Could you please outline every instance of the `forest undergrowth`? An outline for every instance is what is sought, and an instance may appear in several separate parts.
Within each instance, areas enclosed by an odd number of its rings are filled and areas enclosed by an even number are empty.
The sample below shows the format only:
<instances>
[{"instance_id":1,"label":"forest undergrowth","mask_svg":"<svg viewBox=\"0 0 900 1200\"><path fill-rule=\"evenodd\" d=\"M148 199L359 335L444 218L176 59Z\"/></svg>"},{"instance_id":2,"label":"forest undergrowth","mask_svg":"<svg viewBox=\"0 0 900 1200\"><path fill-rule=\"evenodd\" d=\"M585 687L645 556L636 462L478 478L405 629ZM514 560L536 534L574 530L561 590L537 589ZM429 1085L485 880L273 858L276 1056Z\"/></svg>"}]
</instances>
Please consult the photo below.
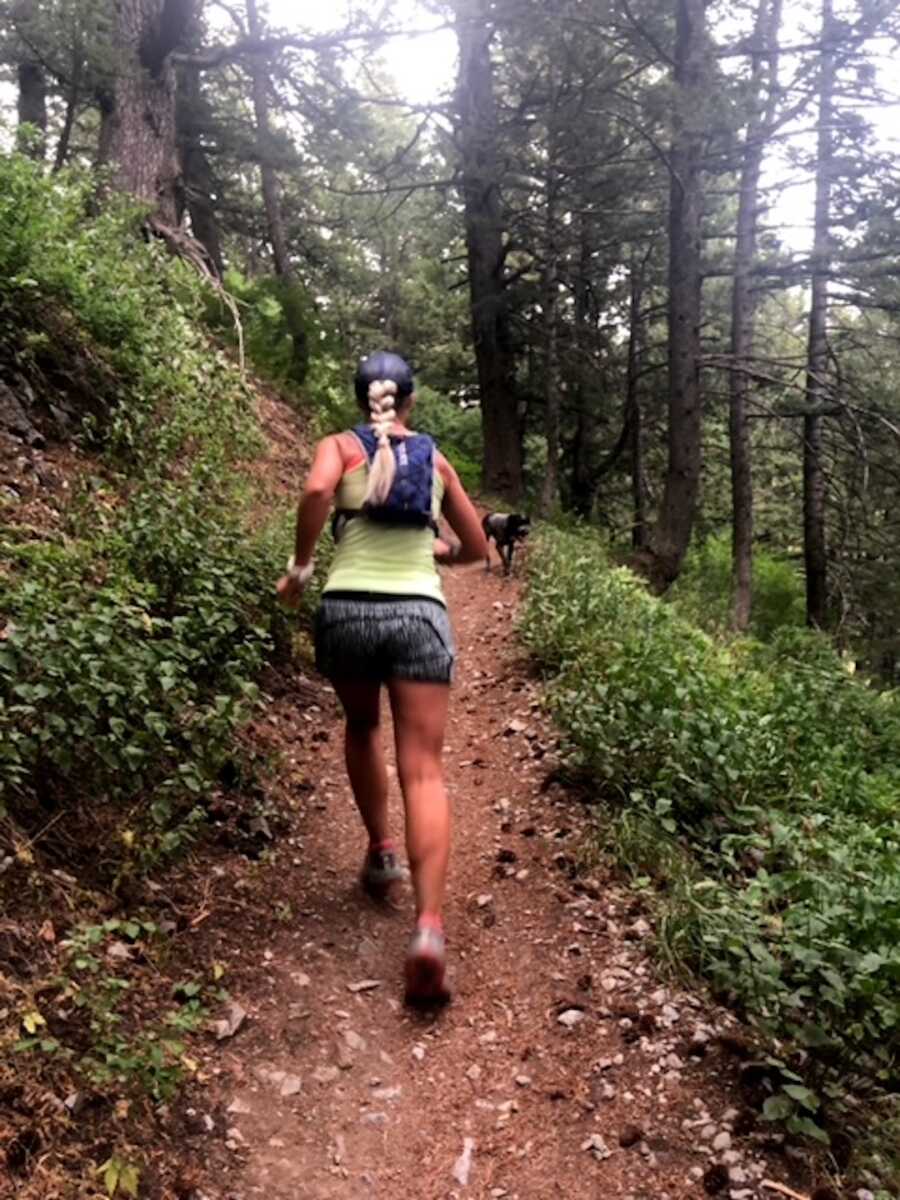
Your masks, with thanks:
<instances>
[{"instance_id":1,"label":"forest undergrowth","mask_svg":"<svg viewBox=\"0 0 900 1200\"><path fill-rule=\"evenodd\" d=\"M232 359L213 342L203 321L209 301L199 277L156 242L143 240L133 205L94 212L92 179L65 174L48 181L26 158L0 158L0 378L29 404L29 415L49 445L39 502L25 501L15 485L5 487L0 513L0 1048L6 1162L23 1189L33 1164L41 1160L43 1188L54 1188L53 1164L75 1155L65 1170L87 1181L97 1166L103 1194L138 1194L137 1168L119 1151L128 1118L150 1130L153 1106L172 1097L193 1070L188 1035L207 1026L211 1007L228 999L221 970L179 962L172 939L182 921L169 871L205 831L215 829L255 857L277 823L254 779L267 766L243 751L239 732L260 701L258 681L266 661L287 643L288 627L272 596L272 566L287 555L287 517L262 504L247 466L263 448L256 393ZM47 470L66 440L64 470Z\"/></svg>"},{"instance_id":2,"label":"forest undergrowth","mask_svg":"<svg viewBox=\"0 0 900 1200\"><path fill-rule=\"evenodd\" d=\"M655 599L629 570L612 562L596 533L543 529L530 557L531 572L520 632L548 682L547 702L567 741L570 769L594 807L593 851L615 858L658 905L658 953L673 969L706 979L715 995L740 1010L758 1039L752 1051L765 1117L802 1136L829 1143L837 1159L846 1161L849 1141L856 1149L856 1163L894 1190L900 1181L897 1145L900 1068L900 845L896 814L900 785L900 696L869 685L823 636L785 624L765 641L705 633L684 614L699 607L686 586L679 603ZM783 580L775 570L771 610L784 609Z\"/></svg>"}]
</instances>

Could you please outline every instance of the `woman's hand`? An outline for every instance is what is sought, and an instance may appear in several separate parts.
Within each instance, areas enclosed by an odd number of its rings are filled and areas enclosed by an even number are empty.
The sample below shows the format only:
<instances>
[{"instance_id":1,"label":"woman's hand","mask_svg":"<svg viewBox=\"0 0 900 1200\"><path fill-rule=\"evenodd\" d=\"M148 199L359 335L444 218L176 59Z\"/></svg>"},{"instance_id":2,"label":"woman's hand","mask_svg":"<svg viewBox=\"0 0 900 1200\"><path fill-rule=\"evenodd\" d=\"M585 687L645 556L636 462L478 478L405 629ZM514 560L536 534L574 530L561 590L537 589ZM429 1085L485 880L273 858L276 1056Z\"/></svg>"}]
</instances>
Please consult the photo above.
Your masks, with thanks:
<instances>
[{"instance_id":1,"label":"woman's hand","mask_svg":"<svg viewBox=\"0 0 900 1200\"><path fill-rule=\"evenodd\" d=\"M294 574L286 574L279 579L276 586L276 590L280 603L289 609L293 610L299 607L306 585L301 583Z\"/></svg>"},{"instance_id":2,"label":"woman's hand","mask_svg":"<svg viewBox=\"0 0 900 1200\"><path fill-rule=\"evenodd\" d=\"M280 602L289 609L296 609L299 605L302 597L314 573L314 564L312 560L304 566L297 566L292 558L289 563L287 573L279 579L276 589Z\"/></svg>"},{"instance_id":3,"label":"woman's hand","mask_svg":"<svg viewBox=\"0 0 900 1200\"><path fill-rule=\"evenodd\" d=\"M460 546L456 543L452 544L437 536L434 541L434 555L436 562L442 565L450 565L458 560L460 552Z\"/></svg>"}]
</instances>

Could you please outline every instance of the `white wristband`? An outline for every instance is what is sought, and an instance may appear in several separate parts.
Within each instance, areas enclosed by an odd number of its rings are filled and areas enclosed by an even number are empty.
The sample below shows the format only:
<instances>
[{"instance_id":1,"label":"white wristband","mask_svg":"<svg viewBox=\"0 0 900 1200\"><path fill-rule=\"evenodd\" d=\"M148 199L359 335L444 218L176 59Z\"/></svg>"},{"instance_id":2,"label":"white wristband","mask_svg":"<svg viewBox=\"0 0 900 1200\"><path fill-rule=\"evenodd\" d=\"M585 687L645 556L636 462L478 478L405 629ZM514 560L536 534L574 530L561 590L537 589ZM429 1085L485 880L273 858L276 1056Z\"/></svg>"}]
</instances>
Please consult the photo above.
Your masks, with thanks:
<instances>
[{"instance_id":1,"label":"white wristband","mask_svg":"<svg viewBox=\"0 0 900 1200\"><path fill-rule=\"evenodd\" d=\"M287 569L288 575L301 585L305 585L313 575L315 566L313 558L304 566L297 566L295 556L292 555L289 559L287 565Z\"/></svg>"}]
</instances>

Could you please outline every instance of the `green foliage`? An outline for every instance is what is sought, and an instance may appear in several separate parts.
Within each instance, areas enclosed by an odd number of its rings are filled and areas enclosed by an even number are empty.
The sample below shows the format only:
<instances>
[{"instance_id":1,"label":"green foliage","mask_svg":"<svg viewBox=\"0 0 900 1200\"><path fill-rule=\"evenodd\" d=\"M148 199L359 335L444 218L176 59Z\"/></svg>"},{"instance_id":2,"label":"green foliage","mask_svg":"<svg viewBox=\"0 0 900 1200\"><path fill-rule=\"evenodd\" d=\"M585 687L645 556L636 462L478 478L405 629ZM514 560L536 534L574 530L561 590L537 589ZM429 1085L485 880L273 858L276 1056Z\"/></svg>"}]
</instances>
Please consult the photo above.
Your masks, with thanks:
<instances>
[{"instance_id":1,"label":"green foliage","mask_svg":"<svg viewBox=\"0 0 900 1200\"><path fill-rule=\"evenodd\" d=\"M243 330L245 350L248 360L259 374L277 383L297 386L305 381L308 366L306 354L298 354L298 347L318 340L319 326L304 288L298 283L288 284L270 275L249 279L232 266L225 274L224 287L238 303ZM214 295L209 296L206 307L206 319L219 335L236 345L236 335L231 312Z\"/></svg>"},{"instance_id":2,"label":"green foliage","mask_svg":"<svg viewBox=\"0 0 900 1200\"><path fill-rule=\"evenodd\" d=\"M689 620L710 631L728 629L730 618L732 561L730 536L723 534L707 539L688 553L682 573L669 594ZM779 629L805 626L805 604L803 580L800 572L788 562L760 548L755 548L753 565L753 596L751 633L763 640L769 640Z\"/></svg>"},{"instance_id":3,"label":"green foliage","mask_svg":"<svg viewBox=\"0 0 900 1200\"><path fill-rule=\"evenodd\" d=\"M56 1007L73 1013L71 1019L59 1023L59 1036L49 1036L48 1022L37 1010L25 1013L21 1022L27 1035L14 1047L18 1053L40 1053L73 1061L85 1077L98 1086L108 1086L114 1082L144 1091L159 1101L171 1098L185 1074L185 1035L197 1031L209 1015L205 1003L208 987L196 979L177 985L168 1009L160 1019L147 1023L141 1014L141 1003L134 991L141 981L130 968L136 955L149 956L159 949L162 936L154 923L131 919L111 919L99 924L81 925L61 944L64 957L60 974L42 991L55 993Z\"/></svg>"},{"instance_id":4,"label":"green foliage","mask_svg":"<svg viewBox=\"0 0 900 1200\"><path fill-rule=\"evenodd\" d=\"M611 566L595 535L544 529L531 556L532 573L521 633L550 679L549 704L579 763L617 813L609 836L636 875L654 878L663 898L662 943L671 960L701 972L765 1034L803 1049L819 1067L809 1079L826 1079L825 1063L864 1069L880 1086L892 1086L900 1069L900 838L897 821L900 790L900 697L868 688L820 635L786 627L768 643L716 642L686 620L676 606L656 600L629 571ZM768 1115L787 1118L796 1131L816 1135L815 1107L785 1067L787 1086Z\"/></svg>"},{"instance_id":5,"label":"green foliage","mask_svg":"<svg viewBox=\"0 0 900 1200\"><path fill-rule=\"evenodd\" d=\"M235 466L261 445L249 392L231 362L208 342L197 323L204 299L201 283L157 246L142 243L128 208L85 218L89 186L79 178L43 180L30 162L13 156L0 160L0 345L18 343L18 369L41 385L53 368L59 348L36 324L47 313L50 328L66 328L75 371L87 360L107 383L106 393L82 411L81 437L104 454L106 477L81 482L60 537L36 542L20 537L13 519L0 527L0 543L9 567L0 584L0 605L9 623L0 650L0 793L14 815L26 823L89 794L102 813L114 806L127 826L128 842L111 839L125 867L144 866L186 844L202 815L199 805L232 750L233 734L256 699L255 677L277 638L286 642L286 624L273 602L273 574L288 552L285 527L251 531L247 520L251 498Z\"/></svg>"},{"instance_id":6,"label":"green foliage","mask_svg":"<svg viewBox=\"0 0 900 1200\"><path fill-rule=\"evenodd\" d=\"M412 423L434 437L441 451L457 471L465 489L470 492L477 491L480 484L481 462L483 455L483 444L480 411L474 408L462 408L451 399L438 393L426 386L417 388L417 401Z\"/></svg>"}]
</instances>

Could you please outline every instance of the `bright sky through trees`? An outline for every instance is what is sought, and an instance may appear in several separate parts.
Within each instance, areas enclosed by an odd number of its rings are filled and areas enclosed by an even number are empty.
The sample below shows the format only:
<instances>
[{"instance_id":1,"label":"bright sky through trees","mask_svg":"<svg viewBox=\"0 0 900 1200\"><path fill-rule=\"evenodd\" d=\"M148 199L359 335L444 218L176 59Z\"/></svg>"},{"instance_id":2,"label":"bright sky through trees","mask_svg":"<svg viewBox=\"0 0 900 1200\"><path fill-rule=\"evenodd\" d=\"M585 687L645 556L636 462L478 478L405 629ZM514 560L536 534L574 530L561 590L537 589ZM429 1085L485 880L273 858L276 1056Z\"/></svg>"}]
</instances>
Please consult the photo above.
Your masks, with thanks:
<instances>
[{"instance_id":1,"label":"bright sky through trees","mask_svg":"<svg viewBox=\"0 0 900 1200\"><path fill-rule=\"evenodd\" d=\"M390 8L392 26L413 31L436 30L426 36L391 39L378 55L397 82L402 94L412 102L418 104L432 102L453 86L457 49L454 31L449 28L440 28L443 19L415 0L398 0ZM346 7L341 5L316 7L312 5L300 12L294 0L270 0L270 24L290 28L300 25L323 32L339 28L349 23ZM369 1L358 7L383 10L383 5ZM361 53L360 64L366 60Z\"/></svg>"}]
</instances>

